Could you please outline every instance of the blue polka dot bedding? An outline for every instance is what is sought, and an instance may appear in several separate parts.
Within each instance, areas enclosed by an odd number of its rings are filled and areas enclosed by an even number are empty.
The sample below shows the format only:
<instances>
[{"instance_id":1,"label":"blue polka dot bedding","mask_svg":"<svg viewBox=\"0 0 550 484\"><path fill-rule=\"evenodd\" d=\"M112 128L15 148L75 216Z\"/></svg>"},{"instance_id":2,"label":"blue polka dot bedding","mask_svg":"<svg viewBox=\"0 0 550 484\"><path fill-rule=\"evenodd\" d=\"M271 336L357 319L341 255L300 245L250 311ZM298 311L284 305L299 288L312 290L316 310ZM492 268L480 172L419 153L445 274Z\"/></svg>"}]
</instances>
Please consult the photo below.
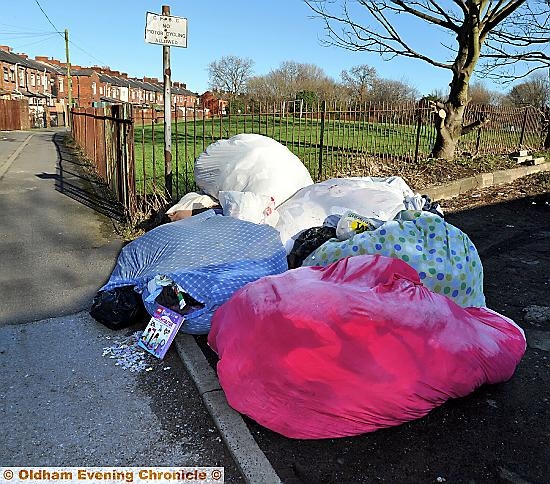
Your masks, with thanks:
<instances>
[{"instance_id":1,"label":"blue polka dot bedding","mask_svg":"<svg viewBox=\"0 0 550 484\"><path fill-rule=\"evenodd\" d=\"M305 259L303 266L326 266L343 258L363 254L375 254L402 259L418 271L422 283L432 291L447 296L463 307L485 307L485 300L483 290L483 269L479 255L473 243L466 234L437 215L422 211L406 210L401 212L392 220L384 223L375 230L363 232L343 241L332 239L323 244Z\"/></svg>"},{"instance_id":2,"label":"blue polka dot bedding","mask_svg":"<svg viewBox=\"0 0 550 484\"><path fill-rule=\"evenodd\" d=\"M264 276L281 273L287 270L286 252L275 229L267 225L260 225L216 214L210 210L188 218L159 226L123 247L108 283L100 289L104 291L123 286L132 286L141 294L148 312L152 315L157 304L149 302L148 283L159 275L167 277L203 306L185 315L181 331L193 334L208 334L212 313L241 287Z\"/></svg>"}]
</instances>

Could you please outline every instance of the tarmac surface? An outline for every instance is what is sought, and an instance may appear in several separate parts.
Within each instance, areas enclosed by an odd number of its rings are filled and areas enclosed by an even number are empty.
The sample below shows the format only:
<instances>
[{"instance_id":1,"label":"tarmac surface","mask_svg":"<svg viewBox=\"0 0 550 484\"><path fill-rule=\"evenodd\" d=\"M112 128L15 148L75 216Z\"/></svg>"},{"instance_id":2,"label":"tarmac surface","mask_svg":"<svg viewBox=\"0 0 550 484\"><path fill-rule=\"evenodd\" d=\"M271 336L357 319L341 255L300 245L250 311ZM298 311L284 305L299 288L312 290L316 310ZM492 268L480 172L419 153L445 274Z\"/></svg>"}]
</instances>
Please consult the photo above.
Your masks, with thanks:
<instances>
[{"instance_id":1,"label":"tarmac surface","mask_svg":"<svg viewBox=\"0 0 550 484\"><path fill-rule=\"evenodd\" d=\"M424 483L432 482L542 484L550 481L550 192L530 196L527 188L520 198L493 203L496 195L488 189L462 195L478 202L480 197L486 197L485 205L471 208L465 202L462 211L447 212L446 219L466 232L476 245L484 266L484 286L488 307L514 319L526 332L528 348L512 380L498 385L486 385L467 397L449 401L423 418L395 427L350 438L310 441L289 439L268 430L245 417L250 431L284 483L369 483L373 482ZM218 357L205 345L205 338L200 337L201 347L214 368ZM507 186L493 187L501 200L506 198ZM451 208L453 201L443 201L443 209ZM546 174L544 179L550 187L550 174Z\"/></svg>"},{"instance_id":2,"label":"tarmac surface","mask_svg":"<svg viewBox=\"0 0 550 484\"><path fill-rule=\"evenodd\" d=\"M94 321L87 313L94 295L110 274L122 244L106 214L118 210L97 196L94 178L88 176L63 143L64 129L52 129L28 132L0 132L0 301L0 466L172 466L224 466L226 482L241 482L242 478L173 347L162 361L140 351L132 352L132 335L145 325L114 332Z\"/></svg>"},{"instance_id":3,"label":"tarmac surface","mask_svg":"<svg viewBox=\"0 0 550 484\"><path fill-rule=\"evenodd\" d=\"M479 250L485 268L485 292L488 306L514 319L527 331L528 349L513 378L506 383L482 387L468 397L447 402L423 418L404 425L351 438L310 441L286 439L245 418L246 426L239 425L240 416L225 406L223 395L212 375L205 376L197 392L194 384L200 377L186 359L190 352L180 337L163 361L145 357L141 360L110 358L119 350L131 346L131 336L145 325L114 333L93 321L87 314L91 299L110 273L122 244L106 215L118 210L97 196L93 178L87 177L62 143L63 130L45 130L26 133L0 132L0 275L4 290L0 294L0 404L3 410L0 422L0 465L113 465L224 466L226 482L240 482L243 465L237 468L223 442L242 447L233 455L258 454L253 447L258 444L283 483L363 483L378 482L421 483L428 482L541 484L550 482L550 201L548 194L491 204L448 214L446 219L469 234ZM213 371L217 357L202 345ZM202 402L217 416L212 421ZM239 435L223 425L239 427ZM243 441L252 435L257 443Z\"/></svg>"}]
</instances>

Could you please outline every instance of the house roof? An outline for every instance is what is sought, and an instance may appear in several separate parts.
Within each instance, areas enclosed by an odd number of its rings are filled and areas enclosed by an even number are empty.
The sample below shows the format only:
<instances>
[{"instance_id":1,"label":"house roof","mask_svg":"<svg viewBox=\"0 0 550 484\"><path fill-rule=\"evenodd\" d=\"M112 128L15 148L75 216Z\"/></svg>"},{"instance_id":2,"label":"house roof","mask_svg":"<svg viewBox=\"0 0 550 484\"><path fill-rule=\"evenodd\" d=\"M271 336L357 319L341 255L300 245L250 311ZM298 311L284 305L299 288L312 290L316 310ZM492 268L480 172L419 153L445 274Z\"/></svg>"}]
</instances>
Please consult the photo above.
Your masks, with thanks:
<instances>
[{"instance_id":1,"label":"house roof","mask_svg":"<svg viewBox=\"0 0 550 484\"><path fill-rule=\"evenodd\" d=\"M194 93L187 89L179 87L172 87L172 93L186 96L193 96L198 97L198 93Z\"/></svg>"},{"instance_id":2,"label":"house roof","mask_svg":"<svg viewBox=\"0 0 550 484\"><path fill-rule=\"evenodd\" d=\"M85 77L91 76L94 72L94 70L85 68L84 69L80 69L72 70L71 68L71 75L76 76L87 76Z\"/></svg>"},{"instance_id":3,"label":"house roof","mask_svg":"<svg viewBox=\"0 0 550 484\"><path fill-rule=\"evenodd\" d=\"M117 104L121 104L119 103L123 102L118 99L113 98L104 96L102 96L101 98L100 96L100 101L112 103Z\"/></svg>"},{"instance_id":4,"label":"house roof","mask_svg":"<svg viewBox=\"0 0 550 484\"><path fill-rule=\"evenodd\" d=\"M136 78L122 78L112 75L98 72L95 68L83 68L79 69L71 69L72 76L90 76L93 72L97 72L101 82L107 83L119 87L131 87L156 92L163 92L163 86L159 84L144 81ZM18 64L30 68L60 75L66 75L66 68L50 64L44 61L38 61L25 58L11 52L0 50L0 61L12 64ZM181 87L172 87L172 93L187 96L199 96L199 95Z\"/></svg>"},{"instance_id":5,"label":"house roof","mask_svg":"<svg viewBox=\"0 0 550 484\"><path fill-rule=\"evenodd\" d=\"M146 90L157 92L163 92L163 88L160 86L152 83L141 81L143 85L145 90Z\"/></svg>"},{"instance_id":6,"label":"house roof","mask_svg":"<svg viewBox=\"0 0 550 484\"><path fill-rule=\"evenodd\" d=\"M100 81L106 83L119 87L128 87L128 83L125 80L115 76L102 73L98 73Z\"/></svg>"},{"instance_id":7,"label":"house roof","mask_svg":"<svg viewBox=\"0 0 550 484\"><path fill-rule=\"evenodd\" d=\"M54 67L49 64L44 63L36 61L31 59L27 59L11 52L0 50L0 61L6 62L14 65L17 64L30 68L35 69L40 71L44 71L58 73L58 72Z\"/></svg>"}]
</instances>

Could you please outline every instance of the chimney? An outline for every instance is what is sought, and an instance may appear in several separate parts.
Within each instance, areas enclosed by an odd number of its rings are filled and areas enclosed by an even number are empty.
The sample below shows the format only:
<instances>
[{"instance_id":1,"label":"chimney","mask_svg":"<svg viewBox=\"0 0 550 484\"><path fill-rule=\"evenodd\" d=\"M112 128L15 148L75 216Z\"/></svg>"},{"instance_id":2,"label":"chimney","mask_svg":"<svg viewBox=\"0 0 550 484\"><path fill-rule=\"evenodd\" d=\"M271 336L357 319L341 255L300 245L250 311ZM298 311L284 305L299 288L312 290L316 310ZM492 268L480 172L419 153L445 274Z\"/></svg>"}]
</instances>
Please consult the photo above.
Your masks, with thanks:
<instances>
[{"instance_id":1,"label":"chimney","mask_svg":"<svg viewBox=\"0 0 550 484\"><path fill-rule=\"evenodd\" d=\"M12 48L8 46L4 45L0 45L0 50L7 52L11 52L12 50Z\"/></svg>"},{"instance_id":2,"label":"chimney","mask_svg":"<svg viewBox=\"0 0 550 484\"><path fill-rule=\"evenodd\" d=\"M24 59L28 59L28 55L24 53L18 53L17 55L20 57Z\"/></svg>"},{"instance_id":3,"label":"chimney","mask_svg":"<svg viewBox=\"0 0 550 484\"><path fill-rule=\"evenodd\" d=\"M61 62L59 60L52 58L51 59L47 57L42 56L38 56L34 58L38 61L44 62L60 67L62 66Z\"/></svg>"}]
</instances>

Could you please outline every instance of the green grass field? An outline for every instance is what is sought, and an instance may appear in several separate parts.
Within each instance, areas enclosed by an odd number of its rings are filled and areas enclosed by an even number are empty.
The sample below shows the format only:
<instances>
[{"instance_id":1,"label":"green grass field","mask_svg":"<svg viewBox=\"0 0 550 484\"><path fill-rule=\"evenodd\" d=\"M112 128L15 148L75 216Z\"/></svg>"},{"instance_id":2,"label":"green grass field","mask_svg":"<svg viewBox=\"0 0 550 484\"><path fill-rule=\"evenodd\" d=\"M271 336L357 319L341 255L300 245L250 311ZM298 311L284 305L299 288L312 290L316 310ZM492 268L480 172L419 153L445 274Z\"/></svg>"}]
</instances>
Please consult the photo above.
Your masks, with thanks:
<instances>
[{"instance_id":1,"label":"green grass field","mask_svg":"<svg viewBox=\"0 0 550 484\"><path fill-rule=\"evenodd\" d=\"M213 142L241 133L254 133L269 136L287 146L308 168L314 180L324 179L344 173L357 172L374 160L380 161L389 160L410 163L415 157L416 140L418 135L418 148L419 160L428 157L435 139L435 130L431 124L423 124L420 129L414 124L400 124L396 122L373 123L362 119L342 120L332 113L328 113L324 123L321 172L319 166L321 147L321 120L307 115L300 119L291 115L284 117L270 115L254 116L229 116L172 123L173 194L175 198L194 188L193 168L195 159ZM138 193L164 192L164 124L142 126L138 124L134 127L136 179ZM469 152L502 153L516 149L520 134L488 129L481 132L475 131L461 139L460 150ZM540 141L539 133L526 133L525 142L534 146Z\"/></svg>"},{"instance_id":2,"label":"green grass field","mask_svg":"<svg viewBox=\"0 0 550 484\"><path fill-rule=\"evenodd\" d=\"M322 173L319 175L319 158L321 139L321 121L317 119L267 116L257 117L234 116L176 123L172 123L172 149L174 193L183 194L194 186L193 169L194 161L210 143L241 133L256 133L271 137L285 145L307 166L314 179L323 178L342 169L348 164L372 156L413 158L418 127L413 125L383 124L369 123L356 120L346 121L327 117L324 124L323 138ZM135 125L135 158L137 174L136 178L138 191L158 189L162 190L164 186L164 124L149 125ZM430 151L435 133L431 127L423 126L420 133L419 154L425 157Z\"/></svg>"}]
</instances>

